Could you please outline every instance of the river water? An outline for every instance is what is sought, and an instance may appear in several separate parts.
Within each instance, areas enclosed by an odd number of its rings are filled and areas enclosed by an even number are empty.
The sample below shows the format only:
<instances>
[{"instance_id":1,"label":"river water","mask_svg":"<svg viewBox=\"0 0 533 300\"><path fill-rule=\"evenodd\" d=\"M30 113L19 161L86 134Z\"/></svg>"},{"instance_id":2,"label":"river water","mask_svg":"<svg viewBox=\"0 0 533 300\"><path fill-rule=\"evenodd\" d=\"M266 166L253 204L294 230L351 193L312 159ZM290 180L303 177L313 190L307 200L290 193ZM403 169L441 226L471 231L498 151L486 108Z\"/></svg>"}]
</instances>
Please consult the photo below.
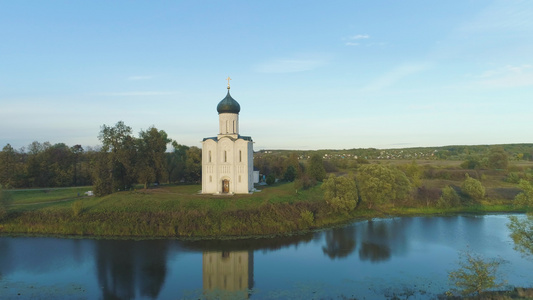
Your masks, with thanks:
<instances>
[{"instance_id":1,"label":"river water","mask_svg":"<svg viewBox=\"0 0 533 300\"><path fill-rule=\"evenodd\" d=\"M501 266L502 276L512 286L533 287L533 259L523 257L513 249L513 243L509 236L508 215L457 215L442 217L408 217L360 221L341 227L290 237L238 240L234 241L126 240L71 239L42 237L0 237L0 299L241 299L245 298L256 299L386 299L395 296L412 299L430 299L449 290L448 272L457 268L459 251L468 251L480 254L487 258L502 258L506 262Z\"/></svg>"}]
</instances>

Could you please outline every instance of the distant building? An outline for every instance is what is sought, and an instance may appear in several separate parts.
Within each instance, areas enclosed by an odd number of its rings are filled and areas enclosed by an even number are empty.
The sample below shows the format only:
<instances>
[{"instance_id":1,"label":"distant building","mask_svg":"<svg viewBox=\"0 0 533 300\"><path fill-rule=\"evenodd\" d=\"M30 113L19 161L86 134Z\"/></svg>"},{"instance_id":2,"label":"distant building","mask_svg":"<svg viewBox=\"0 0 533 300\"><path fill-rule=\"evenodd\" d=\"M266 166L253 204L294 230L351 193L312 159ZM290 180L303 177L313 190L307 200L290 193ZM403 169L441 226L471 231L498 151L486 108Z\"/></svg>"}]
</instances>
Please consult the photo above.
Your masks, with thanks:
<instances>
[{"instance_id":1,"label":"distant building","mask_svg":"<svg viewBox=\"0 0 533 300\"><path fill-rule=\"evenodd\" d=\"M229 77L226 97L218 103L217 108L219 116L219 134L215 137L204 138L202 144L202 193L213 194L243 194L253 192L253 142L251 137L247 136L241 136L239 133L239 118L240 106L238 102L231 97L230 92Z\"/></svg>"}]
</instances>

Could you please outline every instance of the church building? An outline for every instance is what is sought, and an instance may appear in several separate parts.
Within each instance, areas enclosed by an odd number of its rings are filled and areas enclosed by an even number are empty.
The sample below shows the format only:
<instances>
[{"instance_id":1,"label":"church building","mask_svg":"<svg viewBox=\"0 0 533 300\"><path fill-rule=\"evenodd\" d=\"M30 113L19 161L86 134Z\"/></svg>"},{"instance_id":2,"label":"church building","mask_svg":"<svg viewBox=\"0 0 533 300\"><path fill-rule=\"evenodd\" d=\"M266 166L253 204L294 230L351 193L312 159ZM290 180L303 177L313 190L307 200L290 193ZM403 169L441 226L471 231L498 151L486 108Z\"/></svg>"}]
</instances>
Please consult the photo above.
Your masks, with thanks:
<instances>
[{"instance_id":1,"label":"church building","mask_svg":"<svg viewBox=\"0 0 533 300\"><path fill-rule=\"evenodd\" d=\"M219 134L215 137L204 138L202 144L202 193L209 194L244 194L251 193L253 189L253 142L251 137L247 136L241 136L239 133L239 118L240 106L238 102L230 96L229 76L228 78L228 91L226 97L218 103L217 108L219 116Z\"/></svg>"}]
</instances>

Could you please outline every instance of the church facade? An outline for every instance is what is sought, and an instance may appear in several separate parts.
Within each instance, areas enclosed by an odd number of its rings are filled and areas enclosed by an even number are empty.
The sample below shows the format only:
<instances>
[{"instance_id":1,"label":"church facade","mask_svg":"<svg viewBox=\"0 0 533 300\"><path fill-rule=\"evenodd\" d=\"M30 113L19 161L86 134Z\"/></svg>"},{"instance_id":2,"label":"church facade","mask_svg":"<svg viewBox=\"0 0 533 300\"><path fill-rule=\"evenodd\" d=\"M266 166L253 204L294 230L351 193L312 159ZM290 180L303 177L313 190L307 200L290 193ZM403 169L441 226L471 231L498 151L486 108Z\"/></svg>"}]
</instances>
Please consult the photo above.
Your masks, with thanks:
<instances>
[{"instance_id":1,"label":"church facade","mask_svg":"<svg viewBox=\"0 0 533 300\"><path fill-rule=\"evenodd\" d=\"M240 106L238 102L231 97L230 93L229 78L228 79L228 91L226 97L218 103L217 108L219 116L219 134L215 137L204 138L202 144L202 193L209 194L244 194L251 193L253 189L253 142L251 137L247 136L241 136L239 133L239 118Z\"/></svg>"}]
</instances>

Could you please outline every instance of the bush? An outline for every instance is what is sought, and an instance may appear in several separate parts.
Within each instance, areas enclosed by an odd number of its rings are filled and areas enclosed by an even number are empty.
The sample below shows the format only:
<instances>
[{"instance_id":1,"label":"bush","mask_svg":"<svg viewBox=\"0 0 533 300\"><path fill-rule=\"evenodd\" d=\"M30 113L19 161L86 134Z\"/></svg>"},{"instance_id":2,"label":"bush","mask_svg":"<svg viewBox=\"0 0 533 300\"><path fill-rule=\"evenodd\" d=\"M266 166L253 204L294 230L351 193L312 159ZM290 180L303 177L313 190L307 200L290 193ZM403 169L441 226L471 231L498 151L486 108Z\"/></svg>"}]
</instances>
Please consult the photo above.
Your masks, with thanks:
<instances>
[{"instance_id":1,"label":"bush","mask_svg":"<svg viewBox=\"0 0 533 300\"><path fill-rule=\"evenodd\" d=\"M269 185L271 185L275 183L275 176L273 174L269 174L266 178L266 183Z\"/></svg>"},{"instance_id":2,"label":"bush","mask_svg":"<svg viewBox=\"0 0 533 300\"><path fill-rule=\"evenodd\" d=\"M462 183L461 188L462 191L471 198L477 201L482 200L485 195L485 189L481 183L481 182L473 178L472 178L467 174L465 174L466 178L464 182Z\"/></svg>"},{"instance_id":3,"label":"bush","mask_svg":"<svg viewBox=\"0 0 533 300\"><path fill-rule=\"evenodd\" d=\"M322 157L317 154L316 154L312 156L311 157L307 166L307 173L309 177L317 181L323 181L326 176L326 170L325 170L323 161Z\"/></svg>"},{"instance_id":4,"label":"bush","mask_svg":"<svg viewBox=\"0 0 533 300\"><path fill-rule=\"evenodd\" d=\"M313 224L314 220L314 216L312 212L308 210L305 210L300 213L300 223L307 227L311 226Z\"/></svg>"},{"instance_id":5,"label":"bush","mask_svg":"<svg viewBox=\"0 0 533 300\"><path fill-rule=\"evenodd\" d=\"M287 182L293 182L295 179L297 174L296 169L293 165L289 165L286 170L283 177L283 180Z\"/></svg>"},{"instance_id":6,"label":"bush","mask_svg":"<svg viewBox=\"0 0 533 300\"><path fill-rule=\"evenodd\" d=\"M72 208L73 216L76 217L80 215L82 213L83 209L83 202L81 200L77 200L79 201L75 201L72 205Z\"/></svg>"},{"instance_id":7,"label":"bush","mask_svg":"<svg viewBox=\"0 0 533 300\"><path fill-rule=\"evenodd\" d=\"M301 189L305 190L310 188L316 185L318 183L317 182L314 178L310 178L307 174L302 174L299 178L294 181L294 188L297 190L301 190Z\"/></svg>"},{"instance_id":8,"label":"bush","mask_svg":"<svg viewBox=\"0 0 533 300\"><path fill-rule=\"evenodd\" d=\"M522 192L515 197L514 201L515 205L520 206L532 207L533 205L533 187L530 182L529 182L525 180L520 180L519 182L519 186L522 190Z\"/></svg>"},{"instance_id":9,"label":"bush","mask_svg":"<svg viewBox=\"0 0 533 300\"><path fill-rule=\"evenodd\" d=\"M459 269L449 273L449 279L453 285L460 289L460 292L464 295L468 295L474 293L480 294L482 292L486 290L501 287L505 285L505 281L501 281L497 280L498 267L505 261L499 259L485 260L482 256L467 252L463 252L460 254Z\"/></svg>"},{"instance_id":10,"label":"bush","mask_svg":"<svg viewBox=\"0 0 533 300\"><path fill-rule=\"evenodd\" d=\"M358 194L356 184L354 179L352 176L348 176L338 177L332 174L324 181L321 187L324 191L324 196L326 203L330 205L336 212L346 213L352 211L356 207L358 198Z\"/></svg>"},{"instance_id":11,"label":"bush","mask_svg":"<svg viewBox=\"0 0 533 300\"><path fill-rule=\"evenodd\" d=\"M438 201L437 202L437 207L442 208L446 208L458 206L460 205L460 197L455 190L455 189L450 186L446 186L446 187L442 189L442 194Z\"/></svg>"},{"instance_id":12,"label":"bush","mask_svg":"<svg viewBox=\"0 0 533 300\"><path fill-rule=\"evenodd\" d=\"M10 195L4 192L2 185L0 183L0 220L3 220L8 214L8 206L10 198Z\"/></svg>"}]
</instances>

